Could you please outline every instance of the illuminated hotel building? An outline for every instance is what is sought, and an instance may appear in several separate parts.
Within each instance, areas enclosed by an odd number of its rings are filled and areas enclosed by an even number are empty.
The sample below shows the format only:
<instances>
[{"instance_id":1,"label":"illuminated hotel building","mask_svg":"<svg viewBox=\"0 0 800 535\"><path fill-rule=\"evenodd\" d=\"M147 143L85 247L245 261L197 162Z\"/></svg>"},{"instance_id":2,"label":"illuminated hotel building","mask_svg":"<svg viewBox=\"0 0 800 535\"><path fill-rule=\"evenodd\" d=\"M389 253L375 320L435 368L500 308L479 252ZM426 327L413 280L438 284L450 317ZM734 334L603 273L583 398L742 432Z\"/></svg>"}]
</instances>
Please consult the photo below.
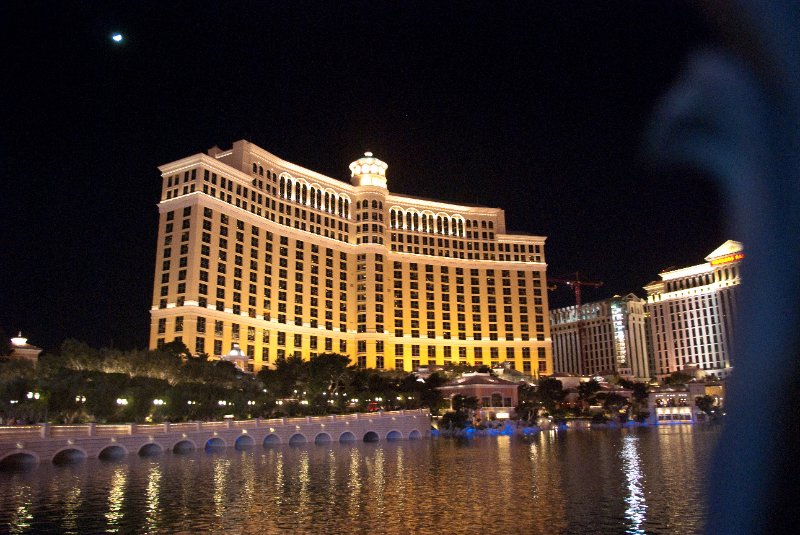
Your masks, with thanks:
<instances>
[{"instance_id":1,"label":"illuminated hotel building","mask_svg":"<svg viewBox=\"0 0 800 535\"><path fill-rule=\"evenodd\" d=\"M730 353L734 335L733 327L736 310L736 289L740 282L740 264L744 256L741 243L729 240L707 256L705 263L689 267L666 271L660 274L661 280L652 282L646 286L653 349L654 375L661 379L676 371L695 366L709 375L724 377L731 371Z\"/></svg>"},{"instance_id":2,"label":"illuminated hotel building","mask_svg":"<svg viewBox=\"0 0 800 535\"><path fill-rule=\"evenodd\" d=\"M284 356L298 355L304 358L327 351L345 354L361 367L411 370L421 366L450 363L497 365L505 360L529 375L553 373L545 276L544 237L507 233L502 209L444 203L390 193L387 188L386 164L368 153L350 165L350 185L283 160L246 141L236 141L231 150L212 149L159 167L163 181L149 344L152 349L172 340L182 340L194 354L225 355L237 344L247 357L247 367L256 371Z\"/></svg>"},{"instance_id":3,"label":"illuminated hotel building","mask_svg":"<svg viewBox=\"0 0 800 535\"><path fill-rule=\"evenodd\" d=\"M554 368L555 372L583 375L597 375L618 374L625 377L646 380L650 377L648 365L645 312L645 301L632 293L623 297L617 296L601 301L550 310Z\"/></svg>"}]
</instances>

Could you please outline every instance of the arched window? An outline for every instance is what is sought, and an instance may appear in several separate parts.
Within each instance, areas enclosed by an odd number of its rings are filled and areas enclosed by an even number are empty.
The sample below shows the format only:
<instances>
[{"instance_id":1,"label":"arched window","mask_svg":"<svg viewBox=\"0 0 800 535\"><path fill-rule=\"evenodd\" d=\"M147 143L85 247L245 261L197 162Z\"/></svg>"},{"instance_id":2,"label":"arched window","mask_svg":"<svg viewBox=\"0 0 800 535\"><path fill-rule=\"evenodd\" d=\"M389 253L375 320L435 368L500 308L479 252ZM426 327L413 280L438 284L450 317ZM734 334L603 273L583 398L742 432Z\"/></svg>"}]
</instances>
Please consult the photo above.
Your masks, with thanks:
<instances>
[{"instance_id":1,"label":"arched window","mask_svg":"<svg viewBox=\"0 0 800 535\"><path fill-rule=\"evenodd\" d=\"M340 198L338 200L338 208L337 212L339 216L342 216L343 214L343 200L344 199Z\"/></svg>"},{"instance_id":2,"label":"arched window","mask_svg":"<svg viewBox=\"0 0 800 535\"><path fill-rule=\"evenodd\" d=\"M412 225L412 216L411 212L407 212L406 215L406 229L410 230L413 228Z\"/></svg>"},{"instance_id":3,"label":"arched window","mask_svg":"<svg viewBox=\"0 0 800 535\"><path fill-rule=\"evenodd\" d=\"M449 218L443 218L443 227L442 229L444 234L449 234Z\"/></svg>"},{"instance_id":4,"label":"arched window","mask_svg":"<svg viewBox=\"0 0 800 535\"><path fill-rule=\"evenodd\" d=\"M317 190L316 195L316 207L319 209L321 207L322 201L322 194L321 190Z\"/></svg>"},{"instance_id":5,"label":"arched window","mask_svg":"<svg viewBox=\"0 0 800 535\"><path fill-rule=\"evenodd\" d=\"M382 201L379 201L378 203L378 207L381 211L383 208L383 206Z\"/></svg>"},{"instance_id":6,"label":"arched window","mask_svg":"<svg viewBox=\"0 0 800 535\"><path fill-rule=\"evenodd\" d=\"M378 207L378 201L374 199L372 201L372 207L373 209L377 209Z\"/></svg>"},{"instance_id":7,"label":"arched window","mask_svg":"<svg viewBox=\"0 0 800 535\"><path fill-rule=\"evenodd\" d=\"M325 211L330 211L330 196L329 192L325 192L324 197L324 207Z\"/></svg>"},{"instance_id":8,"label":"arched window","mask_svg":"<svg viewBox=\"0 0 800 535\"><path fill-rule=\"evenodd\" d=\"M309 191L309 203L311 207L316 207L316 189L312 186Z\"/></svg>"},{"instance_id":9,"label":"arched window","mask_svg":"<svg viewBox=\"0 0 800 535\"><path fill-rule=\"evenodd\" d=\"M293 184L291 180L287 179L286 182L286 193L285 197L290 200L292 195Z\"/></svg>"},{"instance_id":10,"label":"arched window","mask_svg":"<svg viewBox=\"0 0 800 535\"><path fill-rule=\"evenodd\" d=\"M252 165L252 169L254 173L256 173L258 168L257 164L254 162Z\"/></svg>"},{"instance_id":11,"label":"arched window","mask_svg":"<svg viewBox=\"0 0 800 535\"><path fill-rule=\"evenodd\" d=\"M298 181L297 183L296 181L294 191L294 196L293 200L298 201L300 201L301 195L301 185Z\"/></svg>"},{"instance_id":12,"label":"arched window","mask_svg":"<svg viewBox=\"0 0 800 535\"><path fill-rule=\"evenodd\" d=\"M390 214L390 227L392 228L396 228L396 211L391 209Z\"/></svg>"},{"instance_id":13,"label":"arched window","mask_svg":"<svg viewBox=\"0 0 800 535\"><path fill-rule=\"evenodd\" d=\"M417 213L414 213L413 218L413 228L415 231L419 230L419 217Z\"/></svg>"},{"instance_id":14,"label":"arched window","mask_svg":"<svg viewBox=\"0 0 800 535\"><path fill-rule=\"evenodd\" d=\"M349 218L349 205L350 203L348 199L345 199L344 202L344 216L345 218Z\"/></svg>"},{"instance_id":15,"label":"arched window","mask_svg":"<svg viewBox=\"0 0 800 535\"><path fill-rule=\"evenodd\" d=\"M282 199L285 195L286 182L284 177L280 177L280 187L279 185L280 192L280 196Z\"/></svg>"},{"instance_id":16,"label":"arched window","mask_svg":"<svg viewBox=\"0 0 800 535\"><path fill-rule=\"evenodd\" d=\"M264 167L260 166L258 168L259 175L262 176L263 176L264 172L263 168Z\"/></svg>"},{"instance_id":17,"label":"arched window","mask_svg":"<svg viewBox=\"0 0 800 535\"><path fill-rule=\"evenodd\" d=\"M356 205L356 209L359 210L360 210L361 206L361 201L357 201Z\"/></svg>"},{"instance_id":18,"label":"arched window","mask_svg":"<svg viewBox=\"0 0 800 535\"><path fill-rule=\"evenodd\" d=\"M301 201L303 204L307 204L308 190L307 186L305 185L306 184L302 185L302 196Z\"/></svg>"}]
</instances>

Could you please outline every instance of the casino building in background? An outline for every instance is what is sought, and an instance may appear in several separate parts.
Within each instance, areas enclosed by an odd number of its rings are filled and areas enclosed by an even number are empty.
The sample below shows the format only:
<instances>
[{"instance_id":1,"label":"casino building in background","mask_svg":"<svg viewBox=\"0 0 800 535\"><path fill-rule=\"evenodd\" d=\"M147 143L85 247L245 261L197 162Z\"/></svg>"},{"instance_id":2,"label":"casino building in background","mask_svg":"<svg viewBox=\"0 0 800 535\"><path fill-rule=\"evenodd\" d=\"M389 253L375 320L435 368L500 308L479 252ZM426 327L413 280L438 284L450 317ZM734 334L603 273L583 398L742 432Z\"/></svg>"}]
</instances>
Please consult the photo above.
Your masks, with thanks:
<instances>
[{"instance_id":1,"label":"casino building in background","mask_svg":"<svg viewBox=\"0 0 800 535\"><path fill-rule=\"evenodd\" d=\"M550 315L555 372L577 375L619 375L627 378L646 381L650 378L646 332L645 301L632 293L625 296L615 296L609 299L551 310Z\"/></svg>"},{"instance_id":2,"label":"casino building in background","mask_svg":"<svg viewBox=\"0 0 800 535\"><path fill-rule=\"evenodd\" d=\"M212 149L159 167L163 181L149 344L152 349L175 339L184 342L193 353L222 357L230 352L244 351L248 370L256 371L282 357L333 352L347 354L359 367L412 370L421 366L451 363L498 365L502 361L531 376L553 373L546 290L545 237L507 233L502 209L446 203L390 193L387 187L387 164L368 153L350 165L350 185L283 160L246 141L235 141L231 150Z\"/></svg>"},{"instance_id":3,"label":"casino building in background","mask_svg":"<svg viewBox=\"0 0 800 535\"><path fill-rule=\"evenodd\" d=\"M646 286L652 341L652 374L660 380L676 371L696 368L708 374L723 379L731 370L731 347L734 337L733 325L736 312L736 293L740 280L740 265L744 257L741 243L729 240L708 255L705 263L679 269L674 269L660 273L661 280L652 282Z\"/></svg>"}]
</instances>

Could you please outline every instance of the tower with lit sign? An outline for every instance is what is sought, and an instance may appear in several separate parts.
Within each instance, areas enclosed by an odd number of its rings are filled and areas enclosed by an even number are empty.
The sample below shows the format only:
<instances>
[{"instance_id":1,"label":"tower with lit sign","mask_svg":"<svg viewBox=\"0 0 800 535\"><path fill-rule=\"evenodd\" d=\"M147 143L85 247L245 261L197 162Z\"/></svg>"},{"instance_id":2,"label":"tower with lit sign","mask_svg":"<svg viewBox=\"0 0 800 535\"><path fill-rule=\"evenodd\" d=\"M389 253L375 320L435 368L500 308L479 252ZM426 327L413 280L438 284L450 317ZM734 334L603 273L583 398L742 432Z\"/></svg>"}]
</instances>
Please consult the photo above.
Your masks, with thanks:
<instances>
[{"instance_id":1,"label":"tower with lit sign","mask_svg":"<svg viewBox=\"0 0 800 535\"><path fill-rule=\"evenodd\" d=\"M638 380L650 379L646 338L645 301L634 294L630 294L585 304L550 310L551 334L553 341L554 372L578 375L617 375ZM579 352L580 328L584 330L584 350Z\"/></svg>"},{"instance_id":2,"label":"tower with lit sign","mask_svg":"<svg viewBox=\"0 0 800 535\"><path fill-rule=\"evenodd\" d=\"M655 377L662 379L676 371L684 370L724 378L732 370L731 349L734 339L734 325L737 289L741 281L740 266L745 257L741 242L729 240L705 257L705 263L660 273L661 280L652 282L645 286L648 296L647 309L649 313L652 345L651 366Z\"/></svg>"}]
</instances>

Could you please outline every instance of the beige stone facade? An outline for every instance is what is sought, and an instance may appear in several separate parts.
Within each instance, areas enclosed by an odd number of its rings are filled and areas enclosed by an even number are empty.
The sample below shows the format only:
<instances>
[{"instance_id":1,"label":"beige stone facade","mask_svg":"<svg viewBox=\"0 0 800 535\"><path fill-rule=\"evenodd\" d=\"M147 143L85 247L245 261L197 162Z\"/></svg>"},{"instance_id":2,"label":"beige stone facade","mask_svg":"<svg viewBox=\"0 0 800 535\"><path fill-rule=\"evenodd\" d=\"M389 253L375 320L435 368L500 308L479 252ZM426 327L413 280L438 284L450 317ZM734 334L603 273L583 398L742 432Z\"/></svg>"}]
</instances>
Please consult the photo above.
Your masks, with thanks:
<instances>
[{"instance_id":1,"label":"beige stone facade","mask_svg":"<svg viewBox=\"0 0 800 535\"><path fill-rule=\"evenodd\" d=\"M248 367L255 372L279 358L296 354L306 358L325 351L346 354L361 367L411 370L420 366L450 363L495 365L506 360L530 376L552 374L544 248L545 237L506 233L502 209L442 203L388 192L385 163L368 154L351 164L351 185L282 160L247 141L237 141L227 152L217 148L160 167L163 179L151 320L150 348L179 338L194 353L222 356L237 343L249 358Z\"/></svg>"},{"instance_id":2,"label":"beige stone facade","mask_svg":"<svg viewBox=\"0 0 800 535\"><path fill-rule=\"evenodd\" d=\"M676 371L696 368L713 377L725 378L732 370L731 353L734 336L737 288L741 281L740 266L745 256L741 242L729 240L707 256L704 263L684 268L665 271L660 274L661 280L649 283L645 288L648 295L647 309L650 315L651 334L653 347L651 373L661 380Z\"/></svg>"}]
</instances>

